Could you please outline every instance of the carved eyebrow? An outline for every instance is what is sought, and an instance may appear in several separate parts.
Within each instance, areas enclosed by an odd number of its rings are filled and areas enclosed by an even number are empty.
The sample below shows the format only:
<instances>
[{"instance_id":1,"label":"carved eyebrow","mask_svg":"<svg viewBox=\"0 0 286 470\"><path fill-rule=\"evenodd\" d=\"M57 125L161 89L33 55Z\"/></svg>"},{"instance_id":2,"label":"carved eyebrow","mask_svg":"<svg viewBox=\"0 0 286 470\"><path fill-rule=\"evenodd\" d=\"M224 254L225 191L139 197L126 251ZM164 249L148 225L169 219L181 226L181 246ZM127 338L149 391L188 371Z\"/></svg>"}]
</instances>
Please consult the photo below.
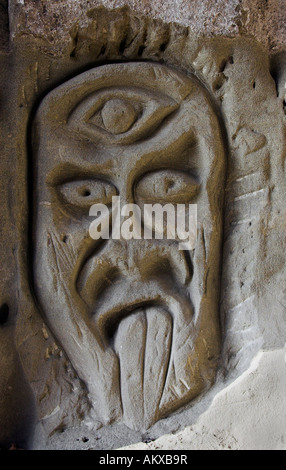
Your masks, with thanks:
<instances>
[{"instance_id":1,"label":"carved eyebrow","mask_svg":"<svg viewBox=\"0 0 286 470\"><path fill-rule=\"evenodd\" d=\"M48 174L46 178L46 184L49 186L55 186L67 183L67 182L72 181L86 179L100 179L108 181L112 179L109 176L111 173L109 166L104 164L94 164L85 168L71 163L66 162L64 163L60 163L53 168Z\"/></svg>"}]
</instances>

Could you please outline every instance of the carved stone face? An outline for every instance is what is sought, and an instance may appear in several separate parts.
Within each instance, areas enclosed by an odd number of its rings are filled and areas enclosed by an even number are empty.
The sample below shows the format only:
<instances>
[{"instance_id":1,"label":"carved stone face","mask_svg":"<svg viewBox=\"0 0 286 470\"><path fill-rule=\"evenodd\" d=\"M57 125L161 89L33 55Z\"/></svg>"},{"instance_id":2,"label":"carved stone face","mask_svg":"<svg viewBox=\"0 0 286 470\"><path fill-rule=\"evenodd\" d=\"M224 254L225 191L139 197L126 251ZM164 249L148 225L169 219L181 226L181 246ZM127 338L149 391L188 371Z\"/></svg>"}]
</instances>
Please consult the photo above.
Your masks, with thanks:
<instances>
[{"instance_id":1,"label":"carved stone face","mask_svg":"<svg viewBox=\"0 0 286 470\"><path fill-rule=\"evenodd\" d=\"M220 336L218 310L220 254L224 166L224 149L218 121L207 93L194 77L184 75L162 65L150 63L128 63L102 66L84 73L60 86L46 96L37 112L33 132L33 161L35 176L34 207L34 290L44 317L80 377L88 388L92 405L103 423L121 421L134 429L146 429L158 420L191 401L210 387L215 378L220 351ZM177 240L93 240L89 235L90 222L89 209L95 203L111 204L112 196L121 197L121 204L136 203L141 207L146 203L198 204L198 243L193 251L179 251Z\"/></svg>"}]
</instances>

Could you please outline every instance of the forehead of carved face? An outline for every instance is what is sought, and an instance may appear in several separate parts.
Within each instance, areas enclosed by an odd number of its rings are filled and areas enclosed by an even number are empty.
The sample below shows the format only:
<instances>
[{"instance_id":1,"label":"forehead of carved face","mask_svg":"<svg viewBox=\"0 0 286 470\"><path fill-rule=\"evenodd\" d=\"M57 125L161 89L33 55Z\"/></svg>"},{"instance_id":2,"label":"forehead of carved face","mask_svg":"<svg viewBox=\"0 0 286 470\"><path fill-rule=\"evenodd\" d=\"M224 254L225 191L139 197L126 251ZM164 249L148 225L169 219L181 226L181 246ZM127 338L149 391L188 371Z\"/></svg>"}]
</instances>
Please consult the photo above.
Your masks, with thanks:
<instances>
[{"instance_id":1,"label":"forehead of carved face","mask_svg":"<svg viewBox=\"0 0 286 470\"><path fill-rule=\"evenodd\" d=\"M33 130L33 159L35 179L34 204L34 289L45 318L90 392L91 398L104 422L122 418L125 423L134 428L148 427L161 417L189 401L213 381L219 352L219 332L217 311L224 151L218 121L207 93L195 78L158 64L131 63L102 66L84 73L60 86L46 96L38 110ZM192 252L180 251L176 240L93 240L89 234L90 219L89 211L92 204L101 203L111 207L112 196L120 196L121 204L135 203L143 208L144 204L197 204L199 228L197 247ZM157 372L156 386L152 378Z\"/></svg>"}]
</instances>

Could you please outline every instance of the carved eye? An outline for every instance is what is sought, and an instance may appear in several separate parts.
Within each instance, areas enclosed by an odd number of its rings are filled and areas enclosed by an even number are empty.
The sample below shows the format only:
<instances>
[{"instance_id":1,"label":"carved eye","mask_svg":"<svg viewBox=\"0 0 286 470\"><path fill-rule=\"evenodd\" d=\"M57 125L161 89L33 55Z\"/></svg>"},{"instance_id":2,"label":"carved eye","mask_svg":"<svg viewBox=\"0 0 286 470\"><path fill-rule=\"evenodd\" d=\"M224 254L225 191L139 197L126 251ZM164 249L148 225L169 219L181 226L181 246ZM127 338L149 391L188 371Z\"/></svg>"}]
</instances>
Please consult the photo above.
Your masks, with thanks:
<instances>
[{"instance_id":1,"label":"carved eye","mask_svg":"<svg viewBox=\"0 0 286 470\"><path fill-rule=\"evenodd\" d=\"M131 144L142 138L153 134L166 118L169 115L177 109L179 105L176 101L169 97L160 93L156 93L137 88L126 89L125 87L107 89L93 94L83 100L72 112L69 118L68 123L72 129L94 141L102 143L105 145L122 144Z\"/></svg>"},{"instance_id":2,"label":"carved eye","mask_svg":"<svg viewBox=\"0 0 286 470\"><path fill-rule=\"evenodd\" d=\"M116 196L117 192L116 188L109 182L102 180L95 180L91 179L87 180L70 181L59 186L57 190L59 197L63 205L68 206L72 210L78 210L86 212L88 214L90 207L94 204L102 203L108 206L112 203L112 196Z\"/></svg>"},{"instance_id":3,"label":"carved eye","mask_svg":"<svg viewBox=\"0 0 286 470\"><path fill-rule=\"evenodd\" d=\"M102 109L100 115L103 124L106 130L115 135L121 134L127 132L137 119L138 113L133 105L123 100L119 99L113 99L104 104ZM96 115L88 121L92 123L98 124L99 119L96 119Z\"/></svg>"},{"instance_id":4,"label":"carved eye","mask_svg":"<svg viewBox=\"0 0 286 470\"><path fill-rule=\"evenodd\" d=\"M145 175L138 183L135 190L136 196L139 199L144 203L162 203L185 204L191 203L197 195L201 186L194 177L184 172L183 172L166 169L159 171L151 172Z\"/></svg>"}]
</instances>

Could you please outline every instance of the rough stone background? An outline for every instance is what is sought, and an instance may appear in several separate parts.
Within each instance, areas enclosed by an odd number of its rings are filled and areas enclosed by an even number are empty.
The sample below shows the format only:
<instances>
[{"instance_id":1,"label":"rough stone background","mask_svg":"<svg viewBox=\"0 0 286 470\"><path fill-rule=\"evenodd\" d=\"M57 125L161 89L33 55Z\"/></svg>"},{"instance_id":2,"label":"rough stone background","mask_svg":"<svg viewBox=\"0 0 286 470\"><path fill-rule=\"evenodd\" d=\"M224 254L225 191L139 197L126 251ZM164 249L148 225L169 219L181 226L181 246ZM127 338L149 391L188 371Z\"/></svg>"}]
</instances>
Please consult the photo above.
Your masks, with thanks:
<instances>
[{"instance_id":1,"label":"rough stone background","mask_svg":"<svg viewBox=\"0 0 286 470\"><path fill-rule=\"evenodd\" d=\"M229 330L232 334L225 345L229 362L237 361L243 374L216 396L210 408L190 427L174 435L167 435L150 444L136 444L137 448L176 449L200 448L235 449L286 449L285 352L283 347L286 342L285 235L285 164L286 56L286 15L285 0L163 0L140 1L136 0L41 0L0 0L0 70L1 178L0 199L1 203L0 234L0 341L1 369L7 371L0 375L0 445L9 446L13 440L27 446L30 424L35 420L33 402L14 344L16 319L26 304L19 302L24 283L17 275L18 266L26 257L23 245L19 252L20 241L27 219L25 208L25 185L26 169L21 157L23 150L15 145L19 123L27 121L38 84L46 77L52 87L54 77L48 68L38 69L37 60L28 67L25 57L21 57L21 41L36 41L35 52L40 48L42 53L51 55L52 59L59 59L68 53L72 57L78 45L86 40L80 34L97 35L92 29L97 7L104 6L112 9L124 6L128 6L151 21L154 17L166 22L178 23L172 30L188 31L190 36L220 40L224 38L235 38L245 45L240 57L238 43L235 67L227 67L220 73L212 54L212 45L201 49L198 55L191 51L196 69L215 92L218 100L223 96L225 114L240 115L244 109L239 97L231 87L244 79L243 63L251 76L251 58L256 55L255 77L259 78L256 84L264 119L257 117L257 107L249 108L244 122L251 122L258 134L246 128L236 135L237 125L235 120L225 123L235 142L229 173L227 193L242 198L236 191L237 163L244 154L248 158L256 152L255 162L270 155L271 170L268 174L268 192L264 193L257 187L256 198L247 203L246 211L254 211L258 206L265 211L265 217L248 229L253 233L245 238L241 227L232 227L226 234L225 253L235 253L233 258L226 260L223 276L229 295L222 299L222 309L228 319ZM256 358L248 371L248 351L231 351L232 345L240 342L241 336L249 340L249 347ZM49 443L51 448L70 448L73 444L74 435L62 441L59 436ZM238 245L242 246L251 237L256 248L245 253L235 251ZM127 434L116 440L118 447L137 440ZM46 350L51 355L56 347L45 331ZM96 447L96 439L78 443L79 449ZM100 34L112 34L112 26L102 23ZM29 334L35 337L42 333L42 322ZM19 91L16 78L23 74L23 86ZM102 445L108 448L108 435L102 434ZM226 214L226 220L232 222L231 204ZM5 304L9 305L9 316L6 320ZM13 44L17 49L17 55L12 55ZM259 252L264 254L255 266ZM268 89L269 96L263 96L263 89ZM239 270L229 277L237 265ZM15 185L14 175L20 175ZM27 338L23 332L23 344ZM243 216L244 208L239 207Z\"/></svg>"},{"instance_id":2,"label":"rough stone background","mask_svg":"<svg viewBox=\"0 0 286 470\"><path fill-rule=\"evenodd\" d=\"M286 13L284 0L149 0L66 0L62 1L52 0L44 0L37 2L33 0L13 0L10 4L10 29L12 37L17 34L30 34L46 38L53 42L69 40L71 30L77 22L84 26L87 21L85 12L89 10L92 16L92 9L101 5L111 9L128 6L134 11L145 15L151 18L158 18L168 23L175 22L191 28L192 32L209 37L216 36L234 37L240 35L253 37L266 47L270 53L276 53L285 49L286 33L285 29ZM1 2L5 5L5 0Z\"/></svg>"}]
</instances>

